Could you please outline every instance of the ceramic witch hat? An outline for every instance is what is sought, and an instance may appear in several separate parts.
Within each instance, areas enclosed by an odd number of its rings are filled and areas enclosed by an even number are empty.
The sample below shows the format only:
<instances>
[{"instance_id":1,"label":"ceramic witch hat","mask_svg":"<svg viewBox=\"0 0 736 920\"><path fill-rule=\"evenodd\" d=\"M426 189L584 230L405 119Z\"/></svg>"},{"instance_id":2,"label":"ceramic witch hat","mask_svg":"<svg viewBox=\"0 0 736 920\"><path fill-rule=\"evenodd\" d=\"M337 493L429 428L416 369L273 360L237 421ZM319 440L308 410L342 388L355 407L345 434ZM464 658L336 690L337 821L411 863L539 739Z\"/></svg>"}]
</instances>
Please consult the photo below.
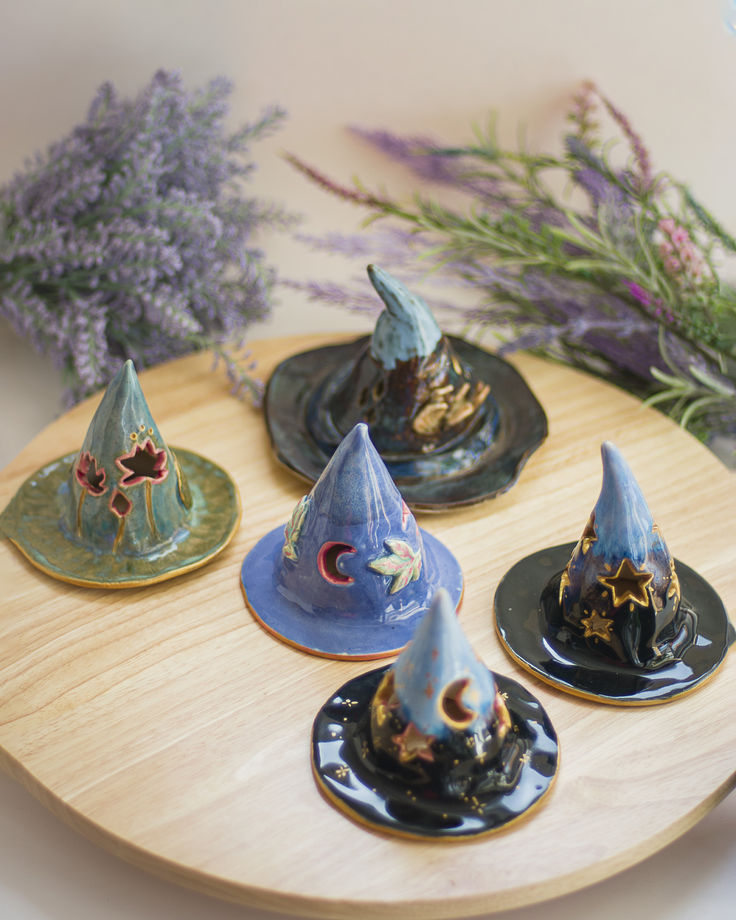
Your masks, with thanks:
<instances>
[{"instance_id":1,"label":"ceramic witch hat","mask_svg":"<svg viewBox=\"0 0 736 920\"><path fill-rule=\"evenodd\" d=\"M476 656L463 633L448 593L440 588L411 641L394 665L366 673L344 684L320 710L313 727L312 760L316 781L329 800L361 823L402 836L461 838L499 830L528 812L549 792L559 760L556 734L539 702L515 681L490 672Z\"/></svg>"},{"instance_id":2,"label":"ceramic witch hat","mask_svg":"<svg viewBox=\"0 0 736 920\"><path fill-rule=\"evenodd\" d=\"M163 580L204 564L220 552L235 532L241 515L236 485L220 467L193 452L169 449L153 420L131 361L127 361L110 383L94 415L79 453L58 459L42 469L24 483L0 519L0 527L34 565L56 578L77 584L100 587L130 587Z\"/></svg>"},{"instance_id":3,"label":"ceramic witch hat","mask_svg":"<svg viewBox=\"0 0 736 920\"><path fill-rule=\"evenodd\" d=\"M527 459L546 437L547 423L543 410L517 371L510 364L461 339L443 335L425 302L380 268L368 266L369 279L385 305L371 337L364 337L352 343L316 349L289 357L276 368L268 384L264 408L269 434L278 459L301 476L314 481L343 437L360 421L369 424L372 440L409 505L432 511L475 503L510 488Z\"/></svg>"},{"instance_id":4,"label":"ceramic witch hat","mask_svg":"<svg viewBox=\"0 0 736 920\"><path fill-rule=\"evenodd\" d=\"M610 703L639 704L663 702L689 691L712 674L722 662L734 634L721 599L702 577L671 555L627 463L612 442L602 444L603 478L600 496L578 543L549 548L524 559L513 567L500 584L495 599L496 626L505 648L524 666L547 681L576 694Z\"/></svg>"},{"instance_id":5,"label":"ceramic witch hat","mask_svg":"<svg viewBox=\"0 0 736 920\"><path fill-rule=\"evenodd\" d=\"M392 654L406 645L438 586L446 584L455 604L459 603L463 586L462 572L455 558L440 541L419 528L369 438L367 425L359 423L342 441L311 492L299 501L286 528L278 527L262 538L245 558L240 576L249 608L265 628L288 643L320 656L340 658L374 658Z\"/></svg>"}]
</instances>

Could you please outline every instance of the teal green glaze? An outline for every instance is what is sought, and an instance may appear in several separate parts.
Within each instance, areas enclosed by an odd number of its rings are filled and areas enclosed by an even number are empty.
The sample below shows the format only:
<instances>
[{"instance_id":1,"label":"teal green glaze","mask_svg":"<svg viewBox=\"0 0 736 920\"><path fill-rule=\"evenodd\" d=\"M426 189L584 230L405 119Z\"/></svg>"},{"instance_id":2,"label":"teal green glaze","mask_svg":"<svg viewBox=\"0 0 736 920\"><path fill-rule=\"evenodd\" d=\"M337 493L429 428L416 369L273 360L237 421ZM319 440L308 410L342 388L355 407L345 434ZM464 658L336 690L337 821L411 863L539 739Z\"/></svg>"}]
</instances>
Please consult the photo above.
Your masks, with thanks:
<instances>
[{"instance_id":1,"label":"teal green glaze","mask_svg":"<svg viewBox=\"0 0 736 920\"><path fill-rule=\"evenodd\" d=\"M400 714L408 722L412 722L424 735L431 735L441 742L458 731L458 716L462 716L462 730L470 733L489 724L492 718L496 690L492 674L478 658L464 634L447 591L441 587L436 593L429 609L418 626L412 641L394 664L394 692L400 703Z\"/></svg>"},{"instance_id":2,"label":"teal green glaze","mask_svg":"<svg viewBox=\"0 0 736 920\"><path fill-rule=\"evenodd\" d=\"M152 417L131 362L127 361L110 383L92 419L80 451L51 462L26 480L0 517L0 533L12 540L34 565L54 577L76 584L105 587L127 587L165 579L203 564L223 548L235 532L240 518L240 501L235 485L224 470L197 454L181 450L176 453L166 445Z\"/></svg>"},{"instance_id":3,"label":"teal green glaze","mask_svg":"<svg viewBox=\"0 0 736 920\"><path fill-rule=\"evenodd\" d=\"M441 330L423 299L409 291L387 272L370 264L367 271L374 288L385 304L386 309L379 317L372 337L371 352L380 365L389 370L395 367L397 363L415 357L427 357L435 350L442 336Z\"/></svg>"},{"instance_id":4,"label":"teal green glaze","mask_svg":"<svg viewBox=\"0 0 736 920\"><path fill-rule=\"evenodd\" d=\"M177 448L176 457L191 487L191 505L185 526L179 528L174 539L147 555L113 554L101 546L95 547L72 540L58 524L70 501L70 472L79 455L70 454L55 460L39 470L25 481L0 517L0 533L14 542L32 564L53 577L79 585L117 588L135 586L163 580L201 565L218 554L226 545L236 530L240 516L240 504L235 484L223 469L195 453Z\"/></svg>"},{"instance_id":5,"label":"teal green glaze","mask_svg":"<svg viewBox=\"0 0 736 920\"><path fill-rule=\"evenodd\" d=\"M187 510L180 489L174 458L157 428L139 384L132 362L127 360L108 387L93 417L77 459L70 471L67 497L62 517L62 527L69 539L90 547L130 555L148 554L180 538L177 533L186 526ZM136 467L144 472L136 476Z\"/></svg>"}]
</instances>

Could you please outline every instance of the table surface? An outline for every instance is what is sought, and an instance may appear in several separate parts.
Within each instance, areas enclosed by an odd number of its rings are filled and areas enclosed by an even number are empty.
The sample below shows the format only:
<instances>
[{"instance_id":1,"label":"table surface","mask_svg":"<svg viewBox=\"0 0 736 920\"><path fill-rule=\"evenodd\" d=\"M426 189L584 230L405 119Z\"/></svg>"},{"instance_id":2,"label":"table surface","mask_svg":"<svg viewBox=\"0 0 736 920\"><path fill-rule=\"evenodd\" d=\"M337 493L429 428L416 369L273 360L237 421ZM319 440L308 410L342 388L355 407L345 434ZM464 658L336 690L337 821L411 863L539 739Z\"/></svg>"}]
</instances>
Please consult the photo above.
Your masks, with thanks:
<instances>
[{"instance_id":1,"label":"table surface","mask_svg":"<svg viewBox=\"0 0 736 920\"><path fill-rule=\"evenodd\" d=\"M490 666L532 684L560 729L564 768L550 802L535 818L511 833L451 850L400 842L400 872L389 872L385 858L397 845L353 825L319 799L308 775L290 774L287 787L265 779L263 760L244 771L263 784L264 807L255 809L257 823L281 797L296 811L296 844L283 829L259 840L258 874L266 889L275 885L299 900L305 891L318 917L337 910L324 900L325 877L310 877L305 826L314 829L313 842L327 835L339 853L358 853L365 872L376 871L382 898L401 901L407 910L428 894L430 916L454 916L563 893L635 863L680 834L713 806L733 782L733 719L703 744L697 725L718 726L725 691L736 679L733 658L705 688L673 705L633 711L596 706L546 688L519 671L501 652L489 626L490 588L520 552L508 533L521 533L530 550L576 537L595 499L600 481L598 446L603 436L615 439L632 464L673 550L710 579L733 610L736 588L731 543L720 541L712 553L711 523L725 527L736 512L736 496L730 475L707 451L666 420L615 389L550 364L522 357L518 364L549 411L551 435L511 492L487 505L419 520L455 550L469 578L461 617L472 640ZM180 770L162 755L160 731L182 730L181 716L200 718L185 708L141 736L154 738L152 748L129 751L140 744L140 683L117 661L110 671L82 660L101 649L94 630L74 622L83 652L75 657L60 631L46 647L48 668L22 673L4 658L7 691L0 741L11 755L3 763L54 810L89 835L127 857L174 878L181 872L145 855L160 853L191 870L186 881L212 891L211 878L237 878L248 834L228 840L228 814L236 803L211 792L213 780L228 784L228 756L216 758L223 772L209 777L214 762L204 753L205 772ZM149 606L146 592L132 592L130 602L100 603L100 593L56 585L32 569L6 544L0 554L14 585L9 609L17 615L17 598L30 592L42 621L52 603L58 604L59 622L70 624L63 600L72 597L103 618L122 646L141 665L159 641L162 647L191 626L191 612L217 598L217 615L196 620L207 652L198 664L208 664L218 621L239 651L270 664L274 672L297 674L304 691L292 706L296 720L363 665L319 661L276 643L246 618L233 578L243 554L261 534L286 518L304 488L268 456L261 418L226 395L222 382L208 373L208 358L200 356L141 375L152 410L169 442L203 451L206 440L242 487L245 520L232 548L201 574L168 583L157 595L156 641L137 646L136 629L123 626ZM42 433L0 478L3 500L15 482L41 462L74 447L93 407L86 403ZM356 882L341 860L330 865L332 896L358 901L376 890ZM718 872L733 863L733 845L709 849L709 881L697 895L719 896ZM195 854L202 816L198 801L216 805L215 850ZM223 691L237 726L248 729L238 692L253 693L253 685L236 678ZM294 340L256 345L263 370L301 344ZM728 839L733 807L723 804L709 817L715 840ZM186 652L187 643L155 660L170 671L172 689L183 678L174 660ZM268 695L287 705L283 681L265 685L262 714L271 718ZM122 675L132 712L126 715L108 701ZM219 706L219 695L201 674L202 710ZM252 899L248 902L304 910L302 902ZM507 878L505 883L481 881L488 866ZM203 741L187 729L181 755ZM161 816L141 823L140 799ZM115 731L88 723L90 715L115 722ZM228 881L219 892L242 899L243 891ZM178 710L163 683L163 712ZM276 853L288 853L289 872L278 871ZM290 748L283 758L293 769L302 759ZM66 653L71 671L60 676L55 667ZM432 877L424 893L410 875ZM82 692L76 678L104 684ZM179 805L171 801L172 785L182 784ZM151 781L151 768L158 766L167 780ZM535 906L513 915L534 917ZM540 886L521 892L526 879ZM535 515L533 534L523 526ZM44 672L48 688L34 680ZM677 854L681 839L666 849ZM583 899L585 892L560 900Z\"/></svg>"}]
</instances>

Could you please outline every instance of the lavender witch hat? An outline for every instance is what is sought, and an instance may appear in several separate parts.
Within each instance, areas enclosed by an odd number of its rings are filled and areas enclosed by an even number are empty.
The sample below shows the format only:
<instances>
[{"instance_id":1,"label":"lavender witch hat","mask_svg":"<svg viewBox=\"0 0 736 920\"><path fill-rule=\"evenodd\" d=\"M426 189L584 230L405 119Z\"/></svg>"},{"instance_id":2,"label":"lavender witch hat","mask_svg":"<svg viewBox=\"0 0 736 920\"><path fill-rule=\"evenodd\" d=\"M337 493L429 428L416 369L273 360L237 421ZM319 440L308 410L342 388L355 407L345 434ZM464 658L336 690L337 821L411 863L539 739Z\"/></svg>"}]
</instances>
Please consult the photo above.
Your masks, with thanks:
<instances>
[{"instance_id":1,"label":"lavender witch hat","mask_svg":"<svg viewBox=\"0 0 736 920\"><path fill-rule=\"evenodd\" d=\"M278 459L306 479L315 480L343 437L359 422L368 423L375 446L408 503L419 509L437 510L479 502L511 487L527 458L545 439L548 427L543 410L517 371L510 364L461 339L443 335L425 302L384 270L368 265L368 277L384 305L372 336L344 345L330 346L291 356L276 368L268 384L264 407L269 434Z\"/></svg>"},{"instance_id":2,"label":"lavender witch hat","mask_svg":"<svg viewBox=\"0 0 736 920\"><path fill-rule=\"evenodd\" d=\"M575 693L609 702L642 704L664 701L694 688L721 664L733 635L723 604L710 586L697 573L672 557L628 464L612 442L602 444L603 479L600 495L578 543L555 547L522 560L509 572L497 590L495 606L497 628L504 644L515 658L541 677Z\"/></svg>"},{"instance_id":3,"label":"lavender witch hat","mask_svg":"<svg viewBox=\"0 0 736 920\"><path fill-rule=\"evenodd\" d=\"M438 586L446 584L456 605L462 596L463 576L455 558L440 541L419 528L369 438L367 426L359 423L343 440L310 493L300 500L285 528L278 527L260 540L243 561L241 578L248 605L263 627L288 643L321 656L341 658L373 658L391 654L406 645Z\"/></svg>"},{"instance_id":4,"label":"lavender witch hat","mask_svg":"<svg viewBox=\"0 0 736 920\"><path fill-rule=\"evenodd\" d=\"M393 666L362 674L341 687L318 713L313 730L312 762L316 781L329 800L361 823L399 835L415 837L464 837L498 830L530 811L550 789L559 760L556 734L539 702L513 680L491 673L474 653L460 626L448 593L440 588L412 640Z\"/></svg>"},{"instance_id":5,"label":"lavender witch hat","mask_svg":"<svg viewBox=\"0 0 736 920\"><path fill-rule=\"evenodd\" d=\"M241 507L234 483L222 469L199 455L167 446L151 414L131 361L127 361L110 383L94 415L79 453L52 462L24 484L1 518L2 531L16 543L32 563L54 577L82 585L106 587L128 587L162 580L202 565L223 549L237 528Z\"/></svg>"}]
</instances>

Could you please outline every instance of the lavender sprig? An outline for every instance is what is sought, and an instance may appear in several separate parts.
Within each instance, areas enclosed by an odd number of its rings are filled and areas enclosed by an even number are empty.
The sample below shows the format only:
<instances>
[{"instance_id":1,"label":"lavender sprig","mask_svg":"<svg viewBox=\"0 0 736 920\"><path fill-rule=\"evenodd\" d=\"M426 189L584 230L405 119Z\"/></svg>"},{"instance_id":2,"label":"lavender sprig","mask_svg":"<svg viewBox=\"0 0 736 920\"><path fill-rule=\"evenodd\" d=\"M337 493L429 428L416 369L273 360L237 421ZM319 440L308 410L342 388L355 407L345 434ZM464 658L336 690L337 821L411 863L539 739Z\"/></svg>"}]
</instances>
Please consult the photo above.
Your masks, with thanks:
<instances>
[{"instance_id":1,"label":"lavender sprig","mask_svg":"<svg viewBox=\"0 0 736 920\"><path fill-rule=\"evenodd\" d=\"M388 217L403 231L394 245L395 265L409 266L409 259L477 291L479 305L456 310L467 328L488 327L498 336L503 353L522 347L604 376L658 405L703 437L718 432L736 434L736 291L718 275L724 256L736 251L734 239L682 184L652 170L650 154L624 114L589 82L574 97L560 155L502 148L492 130L477 133L473 144L451 147L425 140L360 130L360 136L409 168L422 181L438 189L436 198L422 193L405 202L360 186L346 188L293 157L292 163L328 191L367 210L369 222ZM629 159L615 165L599 120L608 119L625 144ZM375 226L372 237L390 268L391 237ZM443 188L466 195L467 207L442 202Z\"/></svg>"},{"instance_id":2,"label":"lavender sprig","mask_svg":"<svg viewBox=\"0 0 736 920\"><path fill-rule=\"evenodd\" d=\"M270 311L274 273L252 242L254 232L266 226L285 226L290 218L279 208L242 195L242 185L255 167L249 156L250 145L277 127L284 113L271 108L256 122L228 135L225 128L231 84L221 77L190 93L177 73L159 71L135 100L120 99L111 83L103 84L91 104L86 121L36 157L0 189L0 314L41 353L49 354L65 378L67 401L76 401L105 384L128 357L141 368L205 347L229 355L228 342ZM230 363L230 374L239 373L244 388L257 395L258 388L246 369Z\"/></svg>"}]
</instances>

